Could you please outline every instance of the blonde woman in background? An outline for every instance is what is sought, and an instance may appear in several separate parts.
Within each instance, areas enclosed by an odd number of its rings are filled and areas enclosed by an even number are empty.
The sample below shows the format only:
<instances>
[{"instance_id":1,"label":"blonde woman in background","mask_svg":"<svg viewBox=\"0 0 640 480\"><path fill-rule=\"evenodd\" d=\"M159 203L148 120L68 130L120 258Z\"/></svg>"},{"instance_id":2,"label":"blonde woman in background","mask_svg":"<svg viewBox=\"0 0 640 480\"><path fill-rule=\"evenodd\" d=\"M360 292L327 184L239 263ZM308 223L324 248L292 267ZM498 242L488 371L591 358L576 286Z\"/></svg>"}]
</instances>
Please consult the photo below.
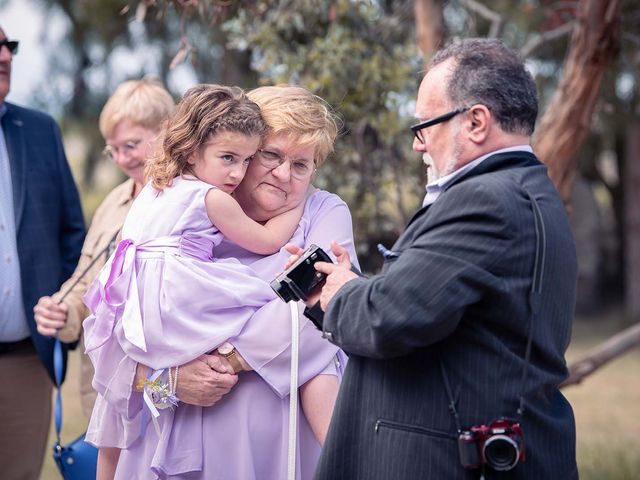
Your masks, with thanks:
<instances>
[{"instance_id":1,"label":"blonde woman in background","mask_svg":"<svg viewBox=\"0 0 640 480\"><path fill-rule=\"evenodd\" d=\"M79 262L72 276L61 287L59 291L50 296L41 297L34 309L38 332L47 336L57 336L63 342L75 342L80 338L82 322L89 313L82 300L88 287L111 254L119 232L134 199L143 187L145 162L154 150L165 121L174 108L175 104L169 92L153 79L124 81L107 101L100 115L99 127L106 144L104 152L129 178L112 190L96 210L85 240ZM92 387L93 367L87 356L81 353L80 389L83 412L89 419L97 394ZM59 299L71 288L61 303ZM80 347L84 353L84 341Z\"/></svg>"}]
</instances>

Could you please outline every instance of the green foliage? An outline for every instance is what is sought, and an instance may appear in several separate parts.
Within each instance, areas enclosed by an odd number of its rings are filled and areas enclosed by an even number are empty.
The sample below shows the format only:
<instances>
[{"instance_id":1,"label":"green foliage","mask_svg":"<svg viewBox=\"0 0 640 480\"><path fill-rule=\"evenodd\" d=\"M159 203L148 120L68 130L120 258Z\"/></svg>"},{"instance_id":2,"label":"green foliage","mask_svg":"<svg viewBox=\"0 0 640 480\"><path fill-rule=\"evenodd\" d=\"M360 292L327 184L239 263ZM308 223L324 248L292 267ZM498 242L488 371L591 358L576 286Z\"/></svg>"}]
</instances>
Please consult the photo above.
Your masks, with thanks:
<instances>
[{"instance_id":1,"label":"green foliage","mask_svg":"<svg viewBox=\"0 0 640 480\"><path fill-rule=\"evenodd\" d=\"M424 61L416 47L413 0L238 0L233 2L218 0L30 0L53 11L61 12L70 20L67 41L51 50L51 75L41 92L56 92L61 84L57 79L73 83L73 95L66 105L67 125L92 140L90 167L96 163L101 142L96 128L98 113L106 98L120 81L153 73L180 94L186 85L175 86L169 64L184 57L177 70L188 73L193 81L235 84L245 87L286 82L303 85L330 102L345 124L334 155L320 172L316 184L340 194L351 207L361 257L377 256L373 247L380 239L389 244L418 205L423 192L423 166L419 155L411 151L412 136L407 127L412 123L415 97ZM576 3L550 0L491 0L482 2L486 10L478 9L479 2L452 0L443 4L448 38L497 34L510 46L519 50L534 38L575 18ZM622 59L607 77L603 91L607 108L598 109L597 135L613 137L624 129L630 117L637 115L638 91L637 23L638 9L632 0L624 0ZM539 87L542 109L556 86L570 36L564 35L542 43L528 58ZM85 180L89 184L94 170L89 167ZM58 97L70 96L68 91L58 93ZM495 13L492 21L486 11ZM374 269L374 263L364 263Z\"/></svg>"},{"instance_id":2,"label":"green foliage","mask_svg":"<svg viewBox=\"0 0 640 480\"><path fill-rule=\"evenodd\" d=\"M360 247L360 254L366 256L374 250L371 239L383 229L390 230L392 238L406 221L409 213L417 206L421 193L418 170L421 164L418 154L409 154L412 138L408 129L413 111L412 104L419 78L420 58L416 48L412 28L407 28L406 2L389 2L386 9L376 2L306 0L293 2L258 1L252 9L241 9L237 16L223 25L231 44L252 53L252 68L256 70L261 84L293 83L302 85L323 98L334 107L344 122L343 132L338 142L335 155L320 172L317 184L339 193L351 207ZM403 188L398 194L395 180L401 181Z\"/></svg>"}]
</instances>

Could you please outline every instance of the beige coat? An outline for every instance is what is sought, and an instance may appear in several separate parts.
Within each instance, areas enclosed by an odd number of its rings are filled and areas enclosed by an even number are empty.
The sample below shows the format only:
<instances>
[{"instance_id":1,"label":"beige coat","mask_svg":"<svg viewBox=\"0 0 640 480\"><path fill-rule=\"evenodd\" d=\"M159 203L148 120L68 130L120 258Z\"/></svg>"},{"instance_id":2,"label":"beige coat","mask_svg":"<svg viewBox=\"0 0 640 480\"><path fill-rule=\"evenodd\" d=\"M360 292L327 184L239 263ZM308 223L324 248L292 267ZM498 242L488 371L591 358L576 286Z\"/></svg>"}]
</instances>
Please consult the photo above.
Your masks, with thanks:
<instances>
[{"instance_id":1,"label":"beige coat","mask_svg":"<svg viewBox=\"0 0 640 480\"><path fill-rule=\"evenodd\" d=\"M91 386L94 370L88 357L84 352L84 341L81 337L82 329L82 322L89 313L82 299L89 286L115 248L116 238L122 228L124 221L133 201L134 181L129 179L112 190L96 210L82 248L80 260L71 278L65 282L53 297L58 298L66 292L97 255L102 257L88 270L84 276L65 297L64 302L69 308L66 326L58 332L59 339L64 342L73 342L80 339L81 358L80 373L80 389L82 409L86 416L90 417L97 394Z\"/></svg>"}]
</instances>

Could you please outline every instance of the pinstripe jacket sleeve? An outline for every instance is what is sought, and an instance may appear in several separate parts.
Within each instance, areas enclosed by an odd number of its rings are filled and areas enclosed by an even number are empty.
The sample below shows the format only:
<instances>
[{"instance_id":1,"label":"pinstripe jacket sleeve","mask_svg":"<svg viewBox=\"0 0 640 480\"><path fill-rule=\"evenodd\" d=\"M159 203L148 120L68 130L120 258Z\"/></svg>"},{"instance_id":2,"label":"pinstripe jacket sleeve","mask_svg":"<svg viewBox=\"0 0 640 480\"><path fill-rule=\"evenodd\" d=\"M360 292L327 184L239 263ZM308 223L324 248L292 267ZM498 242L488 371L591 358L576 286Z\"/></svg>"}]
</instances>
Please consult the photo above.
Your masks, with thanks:
<instances>
[{"instance_id":1,"label":"pinstripe jacket sleeve","mask_svg":"<svg viewBox=\"0 0 640 480\"><path fill-rule=\"evenodd\" d=\"M396 260L389 264L384 273L370 279L356 280L347 284L331 304L325 317L325 330L332 331L335 342L355 354L375 358L395 357L407 354L413 349L428 346L449 336L456 328L466 307L478 301L489 284L494 282L504 253L515 237L515 224L509 224L509 219L496 194L479 183L466 188L465 196L458 196L443 209L433 206L438 222L417 221L411 231L411 241ZM361 318L366 318L365 322L357 322Z\"/></svg>"}]
</instances>

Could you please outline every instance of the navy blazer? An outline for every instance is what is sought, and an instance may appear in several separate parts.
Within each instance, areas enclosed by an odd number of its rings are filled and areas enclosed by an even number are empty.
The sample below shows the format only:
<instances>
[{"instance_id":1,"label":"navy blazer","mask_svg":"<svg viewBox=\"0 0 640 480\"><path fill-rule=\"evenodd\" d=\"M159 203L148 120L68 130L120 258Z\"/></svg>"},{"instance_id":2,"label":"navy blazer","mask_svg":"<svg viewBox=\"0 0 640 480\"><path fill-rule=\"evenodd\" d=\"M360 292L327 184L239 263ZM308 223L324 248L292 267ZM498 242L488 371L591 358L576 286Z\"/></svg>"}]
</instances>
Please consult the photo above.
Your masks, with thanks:
<instances>
[{"instance_id":1,"label":"navy blazer","mask_svg":"<svg viewBox=\"0 0 640 480\"><path fill-rule=\"evenodd\" d=\"M4 102L8 110L2 118L2 126L6 142L11 171L18 251L24 307L33 343L40 358L53 381L53 338L40 335L36 329L33 308L40 297L57 291L62 283L71 276L78 262L85 232L85 226L79 196L65 154L58 126L51 117L43 113ZM66 366L66 347L63 343L64 358Z\"/></svg>"},{"instance_id":2,"label":"navy blazer","mask_svg":"<svg viewBox=\"0 0 640 480\"><path fill-rule=\"evenodd\" d=\"M400 256L387 262L382 273L369 279L356 279L343 286L328 305L323 324L333 341L350 355L317 473L319 479L477 479L480 472L462 469L458 456L456 423L451 413L441 364L445 369L463 428L486 423L503 416L514 418L522 424L527 459L505 475L487 471L486 479L577 479L574 417L570 406L557 387L567 374L564 353L569 343L574 307L577 268L574 242L563 205L542 164L527 151L495 154L450 184L435 203L418 211L392 249ZM525 411L521 418L517 414L531 308L529 298L536 255L536 227L529 193L537 200L544 223L546 247L541 306L533 324L531 359L524 387Z\"/></svg>"}]
</instances>

